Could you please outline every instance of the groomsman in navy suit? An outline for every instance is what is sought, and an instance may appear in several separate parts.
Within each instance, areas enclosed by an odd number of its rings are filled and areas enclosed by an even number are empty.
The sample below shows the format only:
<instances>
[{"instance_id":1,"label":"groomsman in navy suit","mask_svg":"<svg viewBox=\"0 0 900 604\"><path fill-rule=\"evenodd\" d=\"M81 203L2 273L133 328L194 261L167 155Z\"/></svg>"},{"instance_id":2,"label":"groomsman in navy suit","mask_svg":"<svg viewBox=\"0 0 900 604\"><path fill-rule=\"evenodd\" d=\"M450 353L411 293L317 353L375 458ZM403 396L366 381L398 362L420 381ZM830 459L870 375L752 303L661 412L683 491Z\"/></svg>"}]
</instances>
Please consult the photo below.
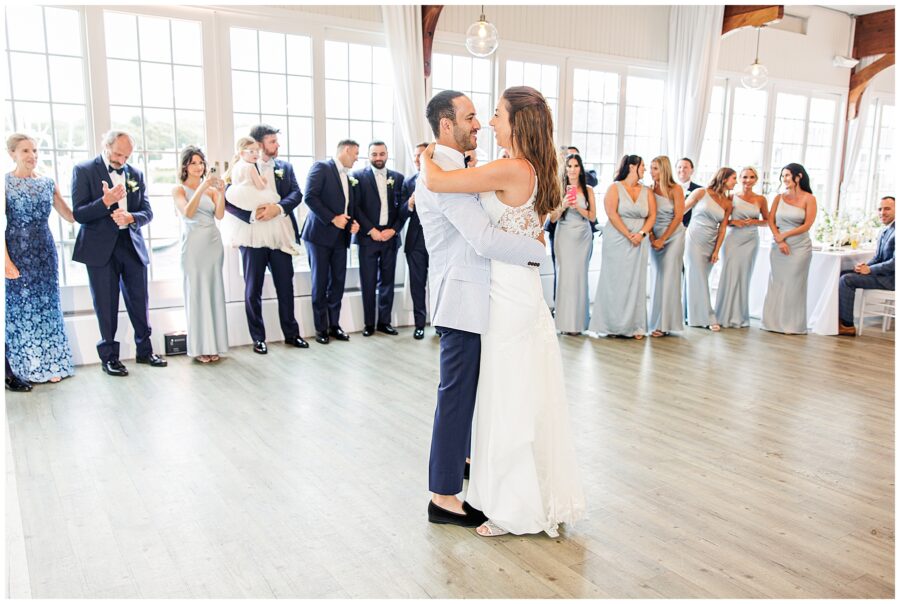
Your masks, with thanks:
<instances>
[{"instance_id":1,"label":"groomsman in navy suit","mask_svg":"<svg viewBox=\"0 0 900 604\"><path fill-rule=\"evenodd\" d=\"M679 160L676 164L676 179L684 191L685 201L689 196L696 189L702 188L700 184L696 183L691 180L694 169L694 165L691 159L684 157ZM686 228L689 224L691 219L692 209L685 211L683 218L683 223ZM685 313L687 308L685 304Z\"/></svg>"},{"instance_id":2,"label":"groomsman in navy suit","mask_svg":"<svg viewBox=\"0 0 900 604\"><path fill-rule=\"evenodd\" d=\"M364 328L362 335L369 338L376 330L391 335L399 335L390 323L394 293L396 263L400 241L399 233L406 215L400 208L404 176L398 172L386 168L388 149L383 141L376 140L370 143L368 149L370 165L364 169L354 172L353 176L359 181L355 218L360 225L360 231L353 236L353 242L358 245L360 282L364 314ZM376 316L376 289L377 293L377 321Z\"/></svg>"},{"instance_id":3,"label":"groomsman in navy suit","mask_svg":"<svg viewBox=\"0 0 900 604\"><path fill-rule=\"evenodd\" d=\"M359 143L349 139L338 142L336 154L332 159L314 163L308 174L306 188L306 202L310 211L305 220L301 235L308 253L311 274L312 302L317 343L328 344L331 336L345 342L350 337L340 327L339 320L346 275L347 251L351 238L359 229L359 223L351 217L355 215L355 199L360 182L348 172L359 156Z\"/></svg>"},{"instance_id":4,"label":"groomsman in navy suit","mask_svg":"<svg viewBox=\"0 0 900 604\"><path fill-rule=\"evenodd\" d=\"M880 199L878 210L879 216L885 227L878 239L876 255L866 263L859 263L853 270L842 273L839 284L839 335L854 336L856 333L853 314L856 289L875 289L894 290L895 286L894 272L895 250L895 199L891 195Z\"/></svg>"},{"instance_id":5,"label":"groomsman in navy suit","mask_svg":"<svg viewBox=\"0 0 900 604\"><path fill-rule=\"evenodd\" d=\"M266 268L270 271L276 291L280 325L287 345L299 348L308 348L308 343L301 337L298 323L295 318L293 281L294 271L291 255L278 249L268 248L255 248L240 246L245 282L245 310L254 352L267 355L266 335L262 312L262 292ZM251 129L250 136L260 144L261 152L257 166L261 174L270 182L274 179L276 190L281 198L279 202L260 205L256 210L255 220L263 221L286 215L290 217L296 236L297 226L293 211L303 200L291 163L277 159L279 149L278 134L280 130L265 124L258 124ZM251 212L239 208L226 201L225 208L230 214L247 223L251 223Z\"/></svg>"},{"instance_id":6,"label":"groomsman in navy suit","mask_svg":"<svg viewBox=\"0 0 900 604\"><path fill-rule=\"evenodd\" d=\"M401 211L409 217L406 235L403 245L409 270L410 292L413 304L413 311L415 327L413 338L418 339L423 339L427 315L426 298L426 288L428 273L428 254L420 220L415 208L415 189L419 172L404 181L402 190L401 203ZM421 143L416 146L414 157L416 168L420 169L420 155L427 147L427 143Z\"/></svg>"},{"instance_id":7,"label":"groomsman in navy suit","mask_svg":"<svg viewBox=\"0 0 900 604\"><path fill-rule=\"evenodd\" d=\"M75 220L82 225L76 239L72 260L86 264L90 288L101 334L97 347L103 371L112 376L126 376L129 372L119 359L119 344L115 339L117 328L120 290L123 295L127 311L135 332L136 361L156 367L165 367L168 362L152 351L148 306L148 255L141 228L150 222L153 216L142 172L127 163L135 145L133 139L127 132L112 130L104 136L104 150L97 158L75 165L72 178L72 201Z\"/></svg>"}]
</instances>

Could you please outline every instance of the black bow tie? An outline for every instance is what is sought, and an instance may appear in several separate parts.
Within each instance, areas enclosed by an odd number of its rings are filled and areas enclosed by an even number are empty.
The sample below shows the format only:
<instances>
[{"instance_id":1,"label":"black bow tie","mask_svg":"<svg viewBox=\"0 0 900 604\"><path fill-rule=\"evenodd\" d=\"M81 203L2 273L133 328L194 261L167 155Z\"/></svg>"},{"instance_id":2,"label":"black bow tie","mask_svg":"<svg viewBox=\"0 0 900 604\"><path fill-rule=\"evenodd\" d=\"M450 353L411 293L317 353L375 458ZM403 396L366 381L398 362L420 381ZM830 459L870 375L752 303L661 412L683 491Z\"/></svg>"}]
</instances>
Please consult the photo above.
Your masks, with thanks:
<instances>
[{"instance_id":1,"label":"black bow tie","mask_svg":"<svg viewBox=\"0 0 900 604\"><path fill-rule=\"evenodd\" d=\"M467 167L470 162L471 158L470 156L466 155L464 155L464 167Z\"/></svg>"},{"instance_id":2,"label":"black bow tie","mask_svg":"<svg viewBox=\"0 0 900 604\"><path fill-rule=\"evenodd\" d=\"M109 166L109 171L110 173L115 172L121 176L124 172L124 166L121 168L115 168L111 166Z\"/></svg>"}]
</instances>

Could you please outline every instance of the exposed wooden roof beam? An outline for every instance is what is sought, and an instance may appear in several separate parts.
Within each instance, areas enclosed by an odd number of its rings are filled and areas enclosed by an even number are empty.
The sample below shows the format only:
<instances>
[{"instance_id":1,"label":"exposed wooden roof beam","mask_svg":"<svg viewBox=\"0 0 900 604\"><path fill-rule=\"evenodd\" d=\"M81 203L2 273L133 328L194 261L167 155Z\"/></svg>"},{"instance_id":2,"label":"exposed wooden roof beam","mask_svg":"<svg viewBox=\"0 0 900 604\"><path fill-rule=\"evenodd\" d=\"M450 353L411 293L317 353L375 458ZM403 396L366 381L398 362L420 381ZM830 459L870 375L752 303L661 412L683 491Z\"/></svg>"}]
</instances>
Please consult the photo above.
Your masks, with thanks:
<instances>
[{"instance_id":1,"label":"exposed wooden roof beam","mask_svg":"<svg viewBox=\"0 0 900 604\"><path fill-rule=\"evenodd\" d=\"M784 5L726 5L723 19L722 36L726 35L738 29L746 27L761 27L781 20L784 16Z\"/></svg>"}]
</instances>

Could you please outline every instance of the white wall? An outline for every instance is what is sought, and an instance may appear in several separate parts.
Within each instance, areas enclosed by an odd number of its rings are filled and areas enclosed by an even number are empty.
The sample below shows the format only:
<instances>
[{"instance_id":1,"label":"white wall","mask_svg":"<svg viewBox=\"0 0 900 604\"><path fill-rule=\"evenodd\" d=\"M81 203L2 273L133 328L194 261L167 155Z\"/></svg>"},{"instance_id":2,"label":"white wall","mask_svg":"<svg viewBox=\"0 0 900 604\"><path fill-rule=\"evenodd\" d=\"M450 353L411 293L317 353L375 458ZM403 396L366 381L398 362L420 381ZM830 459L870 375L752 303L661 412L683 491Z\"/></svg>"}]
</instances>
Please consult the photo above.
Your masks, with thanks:
<instances>
[{"instance_id":1,"label":"white wall","mask_svg":"<svg viewBox=\"0 0 900 604\"><path fill-rule=\"evenodd\" d=\"M314 14L361 20L382 23L382 13L380 5L282 5L277 8L309 13Z\"/></svg>"},{"instance_id":2,"label":"white wall","mask_svg":"<svg viewBox=\"0 0 900 604\"><path fill-rule=\"evenodd\" d=\"M875 91L884 93L893 94L895 93L895 66L891 66L878 74L870 83L870 88Z\"/></svg>"}]
</instances>

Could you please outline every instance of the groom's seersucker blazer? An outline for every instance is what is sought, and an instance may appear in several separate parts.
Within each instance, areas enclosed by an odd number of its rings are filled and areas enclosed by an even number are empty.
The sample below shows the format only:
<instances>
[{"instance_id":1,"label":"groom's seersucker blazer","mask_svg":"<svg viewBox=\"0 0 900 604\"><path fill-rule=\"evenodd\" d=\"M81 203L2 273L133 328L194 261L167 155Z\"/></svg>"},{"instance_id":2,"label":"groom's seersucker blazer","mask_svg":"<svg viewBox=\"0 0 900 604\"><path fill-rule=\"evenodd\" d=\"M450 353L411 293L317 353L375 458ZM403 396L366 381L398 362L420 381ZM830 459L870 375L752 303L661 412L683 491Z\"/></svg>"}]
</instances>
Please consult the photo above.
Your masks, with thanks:
<instances>
[{"instance_id":1,"label":"groom's seersucker blazer","mask_svg":"<svg viewBox=\"0 0 900 604\"><path fill-rule=\"evenodd\" d=\"M429 256L428 281L429 285L432 325L481 334L487 330L489 320L490 286L490 259L516 265L537 267L546 260L546 249L539 241L524 236L507 233L493 226L488 215L475 194L444 193L440 194L429 191L424 176L420 175L416 187L416 209L420 219ZM435 145L434 160L443 170L464 169L463 153L442 145Z\"/></svg>"}]
</instances>

